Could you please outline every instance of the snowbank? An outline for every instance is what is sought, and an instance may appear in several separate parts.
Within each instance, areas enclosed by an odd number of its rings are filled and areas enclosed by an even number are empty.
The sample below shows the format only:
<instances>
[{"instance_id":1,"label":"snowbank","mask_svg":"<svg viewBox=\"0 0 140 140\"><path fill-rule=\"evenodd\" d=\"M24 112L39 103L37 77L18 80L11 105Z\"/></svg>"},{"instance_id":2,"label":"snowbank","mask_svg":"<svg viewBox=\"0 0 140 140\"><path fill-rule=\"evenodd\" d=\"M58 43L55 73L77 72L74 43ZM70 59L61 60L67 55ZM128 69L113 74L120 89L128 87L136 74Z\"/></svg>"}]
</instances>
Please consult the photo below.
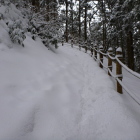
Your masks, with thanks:
<instances>
[{"instance_id":1,"label":"snowbank","mask_svg":"<svg viewBox=\"0 0 140 140\"><path fill-rule=\"evenodd\" d=\"M50 51L42 44L40 39L33 41L28 35L25 41L25 48L16 46L11 49L0 50L0 94L0 139L13 139L15 138L43 140L47 139L52 140L88 140L99 139L103 140L110 139L120 139L127 140L138 139L140 136L139 132L140 128L140 119L137 117L140 115L139 108L127 95L119 95L115 90L114 84L112 82L105 72L99 68L92 58L86 54L75 49L70 48L70 45L65 45L54 52Z\"/></svg>"}]
</instances>

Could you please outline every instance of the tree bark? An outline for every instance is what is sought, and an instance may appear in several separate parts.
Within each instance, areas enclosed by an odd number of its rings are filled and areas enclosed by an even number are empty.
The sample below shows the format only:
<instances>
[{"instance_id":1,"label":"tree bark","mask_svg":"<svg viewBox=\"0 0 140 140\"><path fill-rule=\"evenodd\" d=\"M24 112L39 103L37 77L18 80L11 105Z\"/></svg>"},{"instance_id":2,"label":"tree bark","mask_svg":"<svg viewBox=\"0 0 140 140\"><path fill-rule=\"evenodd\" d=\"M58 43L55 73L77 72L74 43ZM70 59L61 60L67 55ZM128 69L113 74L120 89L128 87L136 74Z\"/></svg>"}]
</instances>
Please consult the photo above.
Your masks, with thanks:
<instances>
[{"instance_id":1,"label":"tree bark","mask_svg":"<svg viewBox=\"0 0 140 140\"><path fill-rule=\"evenodd\" d=\"M107 50L106 45L106 17L105 4L103 0L102 1L102 11L104 15L103 24L103 49L106 51Z\"/></svg>"},{"instance_id":2,"label":"tree bark","mask_svg":"<svg viewBox=\"0 0 140 140\"><path fill-rule=\"evenodd\" d=\"M49 18L49 13L50 9L49 6L50 0L47 0L46 3L47 4L46 7L46 13L47 11L46 16L46 21L47 21L51 20Z\"/></svg>"},{"instance_id":3,"label":"tree bark","mask_svg":"<svg viewBox=\"0 0 140 140\"><path fill-rule=\"evenodd\" d=\"M35 6L35 0L32 0L32 5Z\"/></svg>"},{"instance_id":4,"label":"tree bark","mask_svg":"<svg viewBox=\"0 0 140 140\"><path fill-rule=\"evenodd\" d=\"M127 47L128 61L128 67L133 70L134 70L134 57L133 44L133 36L131 31L129 31L127 35Z\"/></svg>"},{"instance_id":5,"label":"tree bark","mask_svg":"<svg viewBox=\"0 0 140 140\"><path fill-rule=\"evenodd\" d=\"M71 37L73 38L74 33L73 22L73 0L70 0L71 4L70 2L71 14Z\"/></svg>"},{"instance_id":6,"label":"tree bark","mask_svg":"<svg viewBox=\"0 0 140 140\"><path fill-rule=\"evenodd\" d=\"M87 5L85 7L85 15L84 20L85 18L84 23L84 32L85 42L87 39ZM87 4L87 1L88 0L85 0L85 4Z\"/></svg>"},{"instance_id":7,"label":"tree bark","mask_svg":"<svg viewBox=\"0 0 140 140\"><path fill-rule=\"evenodd\" d=\"M65 33L66 37L66 42L68 42L68 0L65 0L66 4L66 35Z\"/></svg>"},{"instance_id":8,"label":"tree bark","mask_svg":"<svg viewBox=\"0 0 140 140\"><path fill-rule=\"evenodd\" d=\"M36 12L40 11L39 10L39 0L32 0L32 4L34 7L33 11L34 10Z\"/></svg>"},{"instance_id":9,"label":"tree bark","mask_svg":"<svg viewBox=\"0 0 140 140\"><path fill-rule=\"evenodd\" d=\"M81 1L79 0L79 41L81 37Z\"/></svg>"}]
</instances>

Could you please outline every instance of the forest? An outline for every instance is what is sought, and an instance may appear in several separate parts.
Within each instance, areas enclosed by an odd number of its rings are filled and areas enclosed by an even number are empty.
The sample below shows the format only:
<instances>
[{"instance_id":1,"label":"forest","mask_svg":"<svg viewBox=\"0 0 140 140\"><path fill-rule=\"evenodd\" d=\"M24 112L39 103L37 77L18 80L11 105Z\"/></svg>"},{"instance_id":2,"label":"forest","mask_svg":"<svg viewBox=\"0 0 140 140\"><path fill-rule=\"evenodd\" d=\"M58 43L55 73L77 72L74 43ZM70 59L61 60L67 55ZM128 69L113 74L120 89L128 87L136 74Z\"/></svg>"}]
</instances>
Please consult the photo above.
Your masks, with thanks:
<instances>
[{"instance_id":1,"label":"forest","mask_svg":"<svg viewBox=\"0 0 140 140\"><path fill-rule=\"evenodd\" d=\"M24 28L24 32L30 32L32 33L32 37L35 41L36 36L39 36L42 40L42 41L47 47L51 43L55 45L55 48L59 48L58 47L57 43L62 41L69 42L73 40L75 44L79 44L84 46L85 43L90 48L96 46L98 47L103 46L103 51L106 53L111 46L115 55L117 47L121 47L123 52L123 62L131 69L137 72L140 72L140 1L138 0L132 1L134 0L19 0L1 0L1 5L7 5L7 6L11 3L15 4L17 8L22 9L24 17L29 19L28 25ZM9 33L12 41L18 40L18 44L22 44L24 47L23 41L25 37L24 33L20 33L21 23L22 21L13 19L12 23L7 21L8 26L10 30ZM3 18L4 14L0 14L1 18ZM15 34L15 32L19 32L17 37ZM18 29L15 31L16 27ZM20 36L19 40L18 37L18 36Z\"/></svg>"}]
</instances>

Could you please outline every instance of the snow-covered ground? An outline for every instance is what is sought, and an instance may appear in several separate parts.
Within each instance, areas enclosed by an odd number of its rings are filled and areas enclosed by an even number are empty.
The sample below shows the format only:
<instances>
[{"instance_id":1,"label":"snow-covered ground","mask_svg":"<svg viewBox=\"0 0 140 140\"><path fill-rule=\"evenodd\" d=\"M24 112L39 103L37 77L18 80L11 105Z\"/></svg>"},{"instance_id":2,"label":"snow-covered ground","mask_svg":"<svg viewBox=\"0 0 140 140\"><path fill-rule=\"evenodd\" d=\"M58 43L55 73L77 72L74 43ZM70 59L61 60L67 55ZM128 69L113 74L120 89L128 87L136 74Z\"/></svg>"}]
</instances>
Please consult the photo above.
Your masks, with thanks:
<instances>
[{"instance_id":1,"label":"snow-covered ground","mask_svg":"<svg viewBox=\"0 0 140 140\"><path fill-rule=\"evenodd\" d=\"M97 65L99 65L89 55L75 48L71 48L69 44L62 46L60 44L58 50L53 49L50 51L42 44L39 38L34 42L28 33L26 40L24 41L25 47L15 46L9 49L5 44L1 43L0 46L0 140L10 140L21 139L26 140L30 139L37 140L138 140L140 137L140 106L136 103L126 94L121 95L116 92L114 83L104 70L100 69Z\"/></svg>"}]
</instances>

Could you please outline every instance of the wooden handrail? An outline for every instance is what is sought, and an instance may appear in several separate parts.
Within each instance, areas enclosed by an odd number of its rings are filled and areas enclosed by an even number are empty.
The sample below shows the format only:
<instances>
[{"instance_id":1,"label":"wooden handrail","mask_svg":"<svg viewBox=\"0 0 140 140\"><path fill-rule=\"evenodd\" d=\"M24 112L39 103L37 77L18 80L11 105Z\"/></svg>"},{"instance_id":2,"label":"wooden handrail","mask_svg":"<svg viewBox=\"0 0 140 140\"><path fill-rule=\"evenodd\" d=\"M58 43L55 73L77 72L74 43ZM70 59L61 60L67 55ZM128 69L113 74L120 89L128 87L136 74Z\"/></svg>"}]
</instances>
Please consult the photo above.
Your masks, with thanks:
<instances>
[{"instance_id":1,"label":"wooden handrail","mask_svg":"<svg viewBox=\"0 0 140 140\"><path fill-rule=\"evenodd\" d=\"M140 74L137 73L128 68L127 66L123 64L122 59L122 49L120 48L119 47L116 51L116 56L114 57L112 56L113 52L112 48L109 48L107 53L106 54L102 52L102 49L98 51L96 46L95 48L94 46L94 52L93 59L94 57L95 61L99 61L99 63L100 64L103 66L100 68L107 68L108 70L108 75L111 76L116 79L117 87L117 93L118 91L121 95L123 93L122 88L126 91L127 91L128 94L132 96L130 97L133 97L134 100L137 101L138 104L140 105L140 104L130 92L128 92L128 90L124 84L122 84L122 80L123 76L122 71L122 67L126 70L131 74L137 78L140 79ZM108 66L106 67L103 63L103 59L101 59L100 54L101 54L106 57L108 58ZM115 76L112 72L112 61L116 61L116 73ZM96 57L99 52L99 60L98 59L97 57Z\"/></svg>"},{"instance_id":2,"label":"wooden handrail","mask_svg":"<svg viewBox=\"0 0 140 140\"><path fill-rule=\"evenodd\" d=\"M140 105L140 103L136 97L136 95L134 93L130 92L128 88L123 84L122 80L123 76L122 71L122 67L126 70L131 74L137 78L140 79L140 74L137 73L128 68L127 66L123 64L122 59L122 49L120 48L119 47L116 51L116 55L115 57L111 56L113 55L113 49L111 48L109 48L107 53L104 53L102 48L101 47L98 51L97 46L92 46L90 47L91 55L94 59L94 60L98 62L100 67L103 68L104 68L108 70L108 75L112 77L116 80L117 92L121 94L123 93L122 89L124 89L130 96L130 97ZM116 65L116 74L113 74L112 71L112 61L115 61ZM103 63L104 57L108 58L108 66L105 66ZM87 45L84 45L85 51L86 53L87 51ZM81 46L79 43L79 50L81 50ZM98 58L97 56L99 56L99 60Z\"/></svg>"}]
</instances>

